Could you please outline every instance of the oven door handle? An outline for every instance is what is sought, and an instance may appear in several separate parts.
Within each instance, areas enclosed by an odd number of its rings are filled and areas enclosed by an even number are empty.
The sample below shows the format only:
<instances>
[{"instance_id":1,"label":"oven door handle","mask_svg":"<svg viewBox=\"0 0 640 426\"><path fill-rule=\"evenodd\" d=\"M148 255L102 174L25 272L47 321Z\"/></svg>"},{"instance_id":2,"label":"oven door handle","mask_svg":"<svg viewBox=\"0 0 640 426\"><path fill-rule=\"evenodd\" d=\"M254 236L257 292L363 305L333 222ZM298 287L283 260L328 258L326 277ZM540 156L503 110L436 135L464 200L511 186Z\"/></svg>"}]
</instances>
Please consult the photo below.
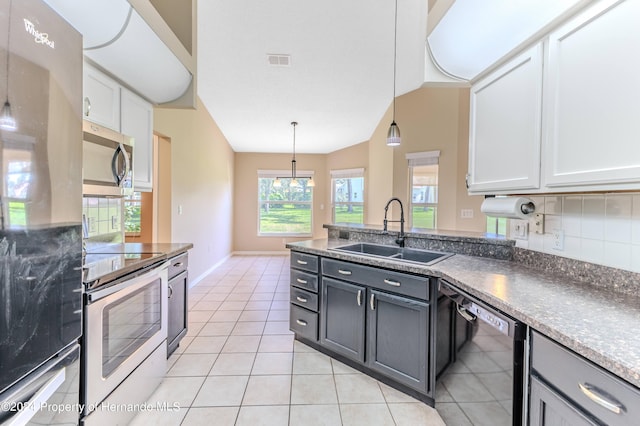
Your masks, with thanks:
<instances>
[{"instance_id":1,"label":"oven door handle","mask_svg":"<svg viewBox=\"0 0 640 426\"><path fill-rule=\"evenodd\" d=\"M168 269L171 262L167 261L158 266L152 267L149 271L137 276L127 277L123 277L122 282L108 287L91 292L87 294L87 299L90 304L124 289L131 287L131 280L144 280L145 284L148 283L148 278L154 276L159 276L161 271Z\"/></svg>"}]
</instances>

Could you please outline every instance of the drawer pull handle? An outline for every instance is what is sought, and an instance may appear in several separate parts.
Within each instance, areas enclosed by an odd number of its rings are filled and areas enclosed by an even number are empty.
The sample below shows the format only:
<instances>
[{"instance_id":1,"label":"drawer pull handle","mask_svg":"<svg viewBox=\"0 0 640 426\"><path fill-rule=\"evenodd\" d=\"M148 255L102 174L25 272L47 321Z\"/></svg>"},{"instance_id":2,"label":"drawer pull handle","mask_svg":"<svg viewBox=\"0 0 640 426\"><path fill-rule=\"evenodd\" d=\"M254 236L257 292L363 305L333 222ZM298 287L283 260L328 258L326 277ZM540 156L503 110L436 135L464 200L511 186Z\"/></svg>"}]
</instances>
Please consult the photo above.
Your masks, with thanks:
<instances>
[{"instance_id":1,"label":"drawer pull handle","mask_svg":"<svg viewBox=\"0 0 640 426\"><path fill-rule=\"evenodd\" d=\"M372 311L375 310L375 295L373 294L371 294L370 299L370 307Z\"/></svg>"},{"instance_id":2,"label":"drawer pull handle","mask_svg":"<svg viewBox=\"0 0 640 426\"><path fill-rule=\"evenodd\" d=\"M400 282L387 279L384 279L384 283L392 286L399 287L401 286L401 284Z\"/></svg>"},{"instance_id":3,"label":"drawer pull handle","mask_svg":"<svg viewBox=\"0 0 640 426\"><path fill-rule=\"evenodd\" d=\"M341 275L346 275L348 276L352 274L352 271L348 270L338 269L338 273L343 274Z\"/></svg>"},{"instance_id":4,"label":"drawer pull handle","mask_svg":"<svg viewBox=\"0 0 640 426\"><path fill-rule=\"evenodd\" d=\"M308 281L303 279L297 278L296 281L301 284L307 284L308 282Z\"/></svg>"},{"instance_id":5,"label":"drawer pull handle","mask_svg":"<svg viewBox=\"0 0 640 426\"><path fill-rule=\"evenodd\" d=\"M297 259L297 263L301 265L306 265L309 263L306 261L302 261L304 260Z\"/></svg>"},{"instance_id":6,"label":"drawer pull handle","mask_svg":"<svg viewBox=\"0 0 640 426\"><path fill-rule=\"evenodd\" d=\"M609 395L603 392L596 387L588 383L579 383L578 386L582 393L594 402L599 405L616 414L620 414L624 411L626 411L624 406Z\"/></svg>"},{"instance_id":7,"label":"drawer pull handle","mask_svg":"<svg viewBox=\"0 0 640 426\"><path fill-rule=\"evenodd\" d=\"M297 318L296 323L302 326L307 326L308 323L307 322L303 320L298 319Z\"/></svg>"},{"instance_id":8,"label":"drawer pull handle","mask_svg":"<svg viewBox=\"0 0 640 426\"><path fill-rule=\"evenodd\" d=\"M357 305L360 306L362 305L362 290L358 290L357 297Z\"/></svg>"},{"instance_id":9,"label":"drawer pull handle","mask_svg":"<svg viewBox=\"0 0 640 426\"><path fill-rule=\"evenodd\" d=\"M173 265L175 267L181 267L185 264L182 262L178 262Z\"/></svg>"},{"instance_id":10,"label":"drawer pull handle","mask_svg":"<svg viewBox=\"0 0 640 426\"><path fill-rule=\"evenodd\" d=\"M297 301L298 301L302 303L307 303L308 301L308 299L298 296L296 297Z\"/></svg>"}]
</instances>

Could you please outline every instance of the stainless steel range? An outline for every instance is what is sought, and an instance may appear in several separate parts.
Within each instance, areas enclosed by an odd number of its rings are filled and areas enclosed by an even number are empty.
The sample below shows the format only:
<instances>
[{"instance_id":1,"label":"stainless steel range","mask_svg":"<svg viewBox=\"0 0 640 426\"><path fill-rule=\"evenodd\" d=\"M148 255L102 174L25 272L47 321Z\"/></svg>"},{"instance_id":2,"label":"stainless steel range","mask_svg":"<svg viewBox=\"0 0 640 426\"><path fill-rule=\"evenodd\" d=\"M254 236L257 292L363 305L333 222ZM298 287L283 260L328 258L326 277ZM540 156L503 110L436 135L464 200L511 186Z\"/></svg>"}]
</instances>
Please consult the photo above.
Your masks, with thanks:
<instances>
[{"instance_id":1,"label":"stainless steel range","mask_svg":"<svg viewBox=\"0 0 640 426\"><path fill-rule=\"evenodd\" d=\"M83 423L87 425L102 424L126 424L136 413L129 410L114 410L109 407L145 403L159 384L166 370L167 306L168 263L164 259L164 255L157 253L95 253L86 255L84 268L86 289L84 313L84 326L82 368L82 392L85 409L83 413ZM112 250L125 250L125 245Z\"/></svg>"}]
</instances>

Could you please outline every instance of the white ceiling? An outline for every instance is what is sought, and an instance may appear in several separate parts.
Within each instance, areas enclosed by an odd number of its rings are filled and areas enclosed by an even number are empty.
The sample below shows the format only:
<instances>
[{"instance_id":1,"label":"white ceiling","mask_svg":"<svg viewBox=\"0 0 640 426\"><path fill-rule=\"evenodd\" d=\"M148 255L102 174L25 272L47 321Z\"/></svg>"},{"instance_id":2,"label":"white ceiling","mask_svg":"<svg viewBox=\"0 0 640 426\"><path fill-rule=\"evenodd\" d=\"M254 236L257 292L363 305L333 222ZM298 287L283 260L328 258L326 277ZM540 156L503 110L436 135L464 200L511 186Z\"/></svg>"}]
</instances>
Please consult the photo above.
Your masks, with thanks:
<instances>
[{"instance_id":1,"label":"white ceiling","mask_svg":"<svg viewBox=\"0 0 640 426\"><path fill-rule=\"evenodd\" d=\"M198 2L198 94L227 139L236 152L291 152L293 139L291 121L299 122L296 131L296 151L302 153L326 153L368 140L391 103L393 96L393 72L394 0L334 0L312 1L288 0L207 0ZM397 96L419 88L424 81L424 62L426 31L427 0L398 0ZM269 67L266 54L291 54L291 67ZM401 129L402 117L398 116L397 121Z\"/></svg>"}]
</instances>

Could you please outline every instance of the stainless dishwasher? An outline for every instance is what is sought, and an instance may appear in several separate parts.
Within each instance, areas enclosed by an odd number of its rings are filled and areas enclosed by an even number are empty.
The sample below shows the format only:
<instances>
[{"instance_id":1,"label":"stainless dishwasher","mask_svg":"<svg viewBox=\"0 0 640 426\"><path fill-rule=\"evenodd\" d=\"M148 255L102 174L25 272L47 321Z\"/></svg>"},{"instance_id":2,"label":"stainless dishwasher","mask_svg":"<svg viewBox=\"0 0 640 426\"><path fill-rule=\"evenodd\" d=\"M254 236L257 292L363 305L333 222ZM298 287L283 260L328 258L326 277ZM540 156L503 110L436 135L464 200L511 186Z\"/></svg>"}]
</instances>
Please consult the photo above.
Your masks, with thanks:
<instances>
[{"instance_id":1,"label":"stainless dishwasher","mask_svg":"<svg viewBox=\"0 0 640 426\"><path fill-rule=\"evenodd\" d=\"M437 352L439 369L436 390L436 407L446 424L499 425L520 425L526 423L524 365L525 359L526 325L487 305L445 281L441 280L439 284L439 322L437 330L439 345Z\"/></svg>"}]
</instances>

